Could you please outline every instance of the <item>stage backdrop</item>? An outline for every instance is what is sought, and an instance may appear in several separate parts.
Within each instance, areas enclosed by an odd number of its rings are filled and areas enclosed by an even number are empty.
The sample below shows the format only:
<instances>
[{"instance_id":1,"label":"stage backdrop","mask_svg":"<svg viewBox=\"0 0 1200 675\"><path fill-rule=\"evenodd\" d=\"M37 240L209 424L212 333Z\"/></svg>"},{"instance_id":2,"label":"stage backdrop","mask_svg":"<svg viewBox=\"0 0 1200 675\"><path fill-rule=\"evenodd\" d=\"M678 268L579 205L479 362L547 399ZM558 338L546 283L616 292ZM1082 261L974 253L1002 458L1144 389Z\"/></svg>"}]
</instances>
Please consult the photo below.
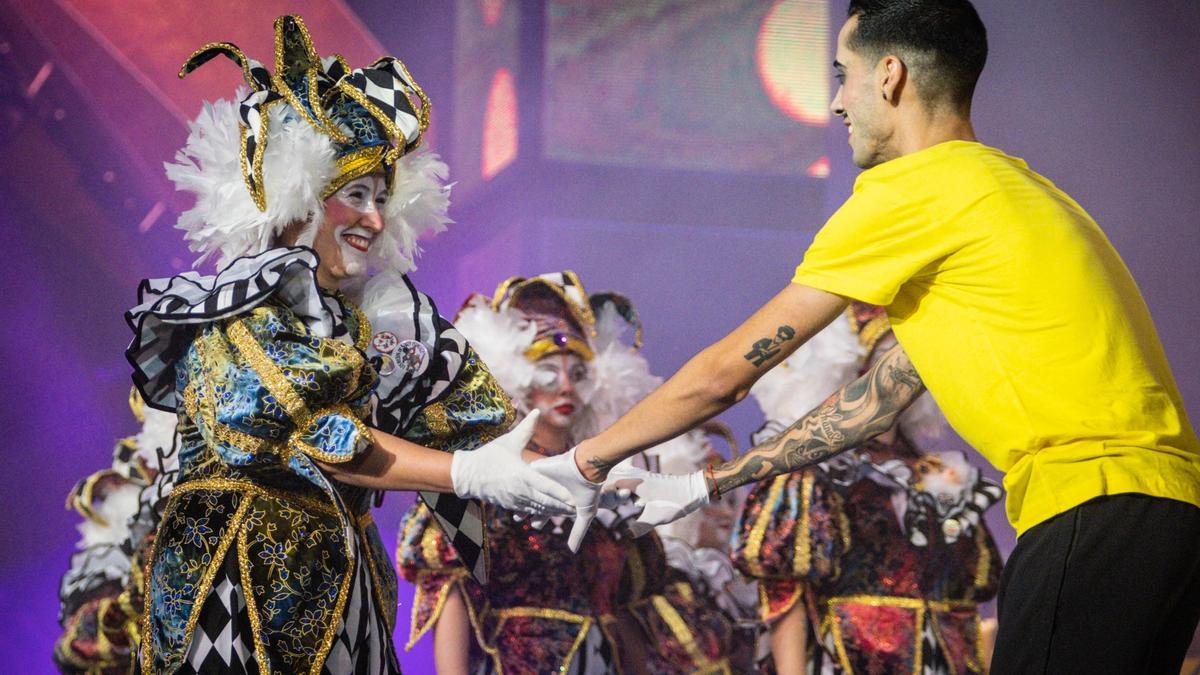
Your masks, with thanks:
<instances>
[{"instance_id":1,"label":"stage backdrop","mask_svg":"<svg viewBox=\"0 0 1200 675\"><path fill-rule=\"evenodd\" d=\"M311 21L318 47L364 62L381 53L438 55L445 36L475 21L498 28L492 42L472 48L501 50L480 67L470 96L435 98L435 114L466 124L439 127L439 134L471 136L450 155L467 182L450 233L429 242L414 278L451 315L468 292L489 291L505 276L573 268L592 290L613 289L631 295L646 322L646 354L656 372L667 376L698 350L720 337L784 285L823 220L849 193L855 174L840 124L823 124L814 98L830 86L805 74L828 72L832 34L844 18L845 2L572 2L548 0L531 11L513 0L462 1L479 12L443 21L425 4L416 25L402 8L424 4L362 0L340 3L212 3L202 16L171 20L161 3L123 3L115 18L105 3L77 0L30 3L0 0L0 288L11 311L0 332L5 387L0 394L0 429L6 430L7 461L0 498L0 613L10 619L0 634L0 663L7 672L48 672L56 626L56 586L75 541L77 516L61 506L76 479L107 464L113 442L138 430L125 405L129 369L120 355L129 337L121 317L141 276L172 274L192 259L170 226L179 206L157 167L181 144L202 96L228 95L238 78L234 68L217 66L179 83L172 69L201 42L233 38L262 59L274 14L297 9ZM1200 55L1192 46L1200 30L1200 5L1190 1L1060 3L1020 0L979 5L991 38L991 57L977 96L975 117L980 138L1026 160L1080 201L1098 220L1129 265L1149 303L1193 421L1200 418L1200 342L1194 338L1200 302L1192 277L1200 265L1196 215L1200 210L1200 136L1192 132L1200 105ZM793 25L819 43L818 21L827 21L824 48L786 43L804 62L778 62L776 28ZM751 402L723 416L743 441L762 421ZM385 537L393 540L399 513L412 498L393 494L377 515ZM433 672L428 639L400 660L407 673ZM402 587L396 638L401 647L407 638L411 588ZM478 98L496 101L492 146L478 113ZM453 91L454 59L439 74L426 88ZM1013 536L996 508L989 521L1007 551ZM729 21L737 30L714 31L714 21ZM179 54L154 56L163 44ZM583 175L595 183L565 184Z\"/></svg>"}]
</instances>

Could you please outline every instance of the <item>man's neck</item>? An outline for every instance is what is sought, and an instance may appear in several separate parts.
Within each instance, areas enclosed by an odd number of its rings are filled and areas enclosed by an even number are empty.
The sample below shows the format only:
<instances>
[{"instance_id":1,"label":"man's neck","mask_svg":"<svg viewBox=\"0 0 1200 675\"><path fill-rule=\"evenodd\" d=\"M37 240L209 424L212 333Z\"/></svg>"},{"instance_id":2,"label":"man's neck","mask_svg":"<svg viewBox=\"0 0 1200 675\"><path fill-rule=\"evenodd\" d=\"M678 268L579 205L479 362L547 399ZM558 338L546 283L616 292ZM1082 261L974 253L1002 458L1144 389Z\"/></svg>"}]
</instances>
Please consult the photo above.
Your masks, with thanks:
<instances>
[{"instance_id":1,"label":"man's neck","mask_svg":"<svg viewBox=\"0 0 1200 675\"><path fill-rule=\"evenodd\" d=\"M560 454L569 449L571 442L570 434L567 430L542 424L539 420L531 439L534 443L546 450L551 454Z\"/></svg>"},{"instance_id":2,"label":"man's neck","mask_svg":"<svg viewBox=\"0 0 1200 675\"><path fill-rule=\"evenodd\" d=\"M911 119L902 119L896 130L896 144L901 156L914 153L945 142L958 140L965 141L977 141L970 118L955 112L942 110L931 112L924 109L914 109L908 113Z\"/></svg>"}]
</instances>

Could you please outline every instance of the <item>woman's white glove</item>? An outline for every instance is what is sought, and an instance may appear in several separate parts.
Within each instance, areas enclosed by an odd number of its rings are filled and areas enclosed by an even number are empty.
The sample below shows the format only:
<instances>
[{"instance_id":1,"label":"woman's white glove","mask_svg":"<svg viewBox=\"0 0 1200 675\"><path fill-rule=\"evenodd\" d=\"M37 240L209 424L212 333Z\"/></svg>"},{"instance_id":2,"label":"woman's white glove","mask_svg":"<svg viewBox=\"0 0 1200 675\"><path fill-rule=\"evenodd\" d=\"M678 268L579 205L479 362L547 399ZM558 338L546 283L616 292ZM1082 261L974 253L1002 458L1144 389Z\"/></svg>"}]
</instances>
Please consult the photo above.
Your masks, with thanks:
<instances>
[{"instance_id":1,"label":"woman's white glove","mask_svg":"<svg viewBox=\"0 0 1200 675\"><path fill-rule=\"evenodd\" d=\"M588 528L595 516L599 505L603 483L594 483L582 475L576 463L576 446L567 452L554 456L536 460L530 464L532 468L568 490L574 504L575 520L568 538L568 547L573 553L578 551Z\"/></svg>"},{"instance_id":2,"label":"woman's white glove","mask_svg":"<svg viewBox=\"0 0 1200 675\"><path fill-rule=\"evenodd\" d=\"M624 463L611 469L605 484L631 489L636 496L636 504L642 508L642 513L628 523L634 536L641 536L656 526L672 522L710 503L709 490L702 470L687 474L666 474L652 473Z\"/></svg>"},{"instance_id":3,"label":"woman's white glove","mask_svg":"<svg viewBox=\"0 0 1200 675\"><path fill-rule=\"evenodd\" d=\"M451 479L455 494L463 498L484 500L509 510L520 511L539 516L568 515L576 511L577 501L572 499L572 492L562 485L537 471L523 460L522 453L533 432L539 413L535 410L509 432L472 451L453 452L451 467Z\"/></svg>"}]
</instances>

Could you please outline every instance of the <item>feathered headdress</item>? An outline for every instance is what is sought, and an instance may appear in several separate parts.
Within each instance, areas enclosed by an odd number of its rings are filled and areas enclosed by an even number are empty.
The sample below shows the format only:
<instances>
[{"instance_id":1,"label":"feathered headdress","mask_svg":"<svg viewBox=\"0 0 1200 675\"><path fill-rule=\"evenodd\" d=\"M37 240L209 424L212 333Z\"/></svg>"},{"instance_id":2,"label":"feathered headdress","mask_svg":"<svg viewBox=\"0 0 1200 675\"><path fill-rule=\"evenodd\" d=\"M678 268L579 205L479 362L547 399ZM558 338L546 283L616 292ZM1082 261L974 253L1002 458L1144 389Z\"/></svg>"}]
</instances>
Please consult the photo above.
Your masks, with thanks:
<instances>
[{"instance_id":1,"label":"feathered headdress","mask_svg":"<svg viewBox=\"0 0 1200 675\"><path fill-rule=\"evenodd\" d=\"M196 194L196 204L182 215L177 226L185 231L191 249L201 254L197 264L218 252L221 265L239 256L258 253L270 247L285 228L297 222L309 223L297 243L309 245L323 217L322 201L350 180L380 170L389 176L389 197L384 209L385 230L371 252L377 265L403 273L413 269L419 235L446 229L449 187L445 183L448 167L434 154L416 150L429 123L430 102L400 60L386 56L363 68L351 69L339 54L321 59L300 16L282 16L276 20L274 73L229 42L207 44L187 59L179 74L181 78L219 55L238 63L249 90L238 91L239 103L223 100L208 104L191 124L187 143L165 169L177 188Z\"/></svg>"},{"instance_id":2,"label":"feathered headdress","mask_svg":"<svg viewBox=\"0 0 1200 675\"><path fill-rule=\"evenodd\" d=\"M456 328L465 336L487 364L499 383L520 408L532 384L535 361L545 355L563 351L577 354L589 364L589 385L580 392L586 409L576 431L579 438L585 438L605 428L662 381L651 374L646 360L638 353L642 335L640 320L630 300L619 293L605 292L588 295L576 273L568 270L529 278L513 277L501 283L491 298L475 295L468 299L455 321ZM633 330L632 342L627 344L625 336L629 329Z\"/></svg>"}]
</instances>

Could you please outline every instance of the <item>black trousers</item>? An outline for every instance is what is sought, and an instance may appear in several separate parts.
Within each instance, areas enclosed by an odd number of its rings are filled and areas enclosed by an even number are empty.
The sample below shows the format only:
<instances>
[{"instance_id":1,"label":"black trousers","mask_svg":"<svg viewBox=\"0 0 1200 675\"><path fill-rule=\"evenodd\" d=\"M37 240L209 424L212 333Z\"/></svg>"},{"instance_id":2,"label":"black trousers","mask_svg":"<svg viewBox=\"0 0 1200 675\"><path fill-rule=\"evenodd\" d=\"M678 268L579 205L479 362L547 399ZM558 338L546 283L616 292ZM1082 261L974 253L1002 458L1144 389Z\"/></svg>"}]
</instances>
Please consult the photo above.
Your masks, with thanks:
<instances>
[{"instance_id":1,"label":"black trousers","mask_svg":"<svg viewBox=\"0 0 1200 675\"><path fill-rule=\"evenodd\" d=\"M1033 527L1021 536L1004 570L998 594L998 634L992 666L992 675L1063 674L1178 674L1200 616L1200 508L1183 502L1137 494L1122 494L1094 499Z\"/></svg>"}]
</instances>

